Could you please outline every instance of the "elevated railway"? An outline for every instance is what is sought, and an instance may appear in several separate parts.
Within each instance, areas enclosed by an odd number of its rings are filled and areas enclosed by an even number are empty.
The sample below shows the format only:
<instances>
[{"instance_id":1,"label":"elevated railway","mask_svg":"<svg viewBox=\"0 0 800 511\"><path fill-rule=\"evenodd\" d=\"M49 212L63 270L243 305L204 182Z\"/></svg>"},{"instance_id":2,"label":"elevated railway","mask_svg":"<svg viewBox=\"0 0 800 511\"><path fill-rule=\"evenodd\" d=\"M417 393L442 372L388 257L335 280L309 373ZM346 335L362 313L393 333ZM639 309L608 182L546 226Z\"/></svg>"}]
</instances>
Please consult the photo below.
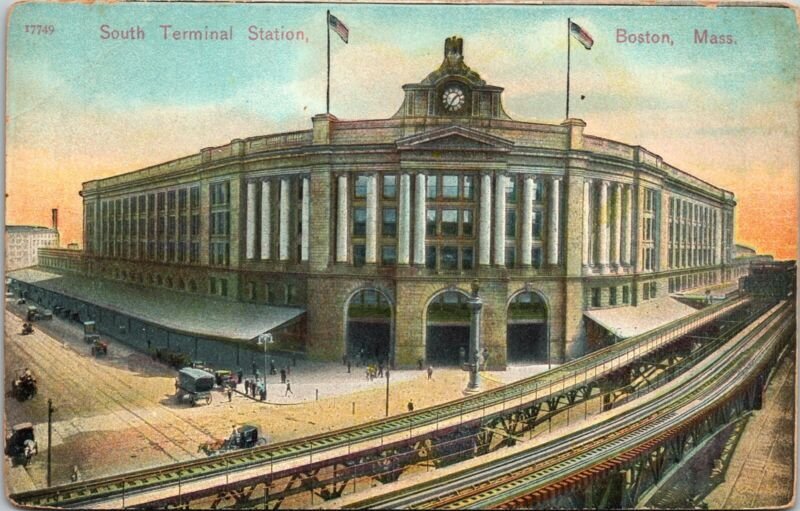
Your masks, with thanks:
<instances>
[{"instance_id":1,"label":"elevated railway","mask_svg":"<svg viewBox=\"0 0 800 511\"><path fill-rule=\"evenodd\" d=\"M509 509L537 507L614 508L634 508L638 497L650 486L656 484L671 464L677 463L690 448L701 443L704 436L735 420L748 410L758 408L768 374L795 331L795 309L790 302L781 302L761 317L692 371L675 380L662 392L654 393L610 418L540 445L421 484L365 500L351 501L344 508L486 509L491 508ZM572 500L562 500L568 495Z\"/></svg>"},{"instance_id":2,"label":"elevated railway","mask_svg":"<svg viewBox=\"0 0 800 511\"><path fill-rule=\"evenodd\" d=\"M298 502L303 508L357 490L358 481L367 478L387 483L396 480L405 469L427 460L441 466L481 454L499 446L514 445L522 432L539 424L561 410L571 408L581 401L603 396L605 410L615 406L612 393L603 387L627 387L642 362L693 338L701 338L706 329L713 328L717 334L728 328L731 332L763 312L763 307L746 295L713 305L655 330L608 347L544 373L494 390L445 404L343 430L210 458L11 495L16 504L35 506L118 508L134 506L162 507L185 506L202 501L205 507L242 507L256 500L270 507Z\"/></svg>"}]
</instances>

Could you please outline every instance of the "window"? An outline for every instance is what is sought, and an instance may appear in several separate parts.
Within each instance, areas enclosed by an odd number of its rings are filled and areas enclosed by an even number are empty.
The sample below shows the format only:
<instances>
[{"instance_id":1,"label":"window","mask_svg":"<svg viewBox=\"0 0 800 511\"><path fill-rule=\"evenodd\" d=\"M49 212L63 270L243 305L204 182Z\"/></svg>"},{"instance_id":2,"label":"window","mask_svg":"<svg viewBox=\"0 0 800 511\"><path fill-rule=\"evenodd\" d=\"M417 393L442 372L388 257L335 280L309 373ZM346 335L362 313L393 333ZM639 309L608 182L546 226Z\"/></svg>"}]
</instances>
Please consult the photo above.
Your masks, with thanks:
<instances>
[{"instance_id":1,"label":"window","mask_svg":"<svg viewBox=\"0 0 800 511\"><path fill-rule=\"evenodd\" d=\"M656 282L652 282L651 284L650 282L650 298L656 298L656 290L657 292Z\"/></svg>"},{"instance_id":2,"label":"window","mask_svg":"<svg viewBox=\"0 0 800 511\"><path fill-rule=\"evenodd\" d=\"M431 269L436 269L437 247L433 246L426 246L426 268Z\"/></svg>"},{"instance_id":3,"label":"window","mask_svg":"<svg viewBox=\"0 0 800 511\"><path fill-rule=\"evenodd\" d=\"M533 199L535 202L539 202L543 201L544 195L544 183L542 179L538 179L534 180Z\"/></svg>"},{"instance_id":4,"label":"window","mask_svg":"<svg viewBox=\"0 0 800 511\"><path fill-rule=\"evenodd\" d=\"M612 286L613 287L609 287L609 305L617 305L617 288Z\"/></svg>"},{"instance_id":5,"label":"window","mask_svg":"<svg viewBox=\"0 0 800 511\"><path fill-rule=\"evenodd\" d=\"M462 236L473 236L473 215L472 210L462 210Z\"/></svg>"},{"instance_id":6,"label":"window","mask_svg":"<svg viewBox=\"0 0 800 511\"><path fill-rule=\"evenodd\" d=\"M178 209L181 211L185 211L187 207L187 189L181 189L178 193Z\"/></svg>"},{"instance_id":7,"label":"window","mask_svg":"<svg viewBox=\"0 0 800 511\"><path fill-rule=\"evenodd\" d=\"M505 247L505 265L508 269L515 266L515 257L516 251L515 247Z\"/></svg>"},{"instance_id":8,"label":"window","mask_svg":"<svg viewBox=\"0 0 800 511\"><path fill-rule=\"evenodd\" d=\"M543 212L540 210L534 210L532 216L532 239L537 240L542 240L543 216Z\"/></svg>"},{"instance_id":9,"label":"window","mask_svg":"<svg viewBox=\"0 0 800 511\"><path fill-rule=\"evenodd\" d=\"M442 209L441 232L442 236L458 236L458 210L452 209Z\"/></svg>"},{"instance_id":10,"label":"window","mask_svg":"<svg viewBox=\"0 0 800 511\"><path fill-rule=\"evenodd\" d=\"M210 242L210 264L215 265L229 265L229 242Z\"/></svg>"},{"instance_id":11,"label":"window","mask_svg":"<svg viewBox=\"0 0 800 511\"><path fill-rule=\"evenodd\" d=\"M473 248L469 247L465 247L467 248L462 248L462 269L469 270L473 269Z\"/></svg>"},{"instance_id":12,"label":"window","mask_svg":"<svg viewBox=\"0 0 800 511\"><path fill-rule=\"evenodd\" d=\"M591 306L594 307L600 307L601 303L601 292L600 288L591 288Z\"/></svg>"},{"instance_id":13,"label":"window","mask_svg":"<svg viewBox=\"0 0 800 511\"><path fill-rule=\"evenodd\" d=\"M286 304L295 304L297 301L297 290L295 284L287 284L285 289L286 293Z\"/></svg>"},{"instance_id":14,"label":"window","mask_svg":"<svg viewBox=\"0 0 800 511\"><path fill-rule=\"evenodd\" d=\"M210 198L211 206L228 204L229 198L229 182L224 182L210 184Z\"/></svg>"},{"instance_id":15,"label":"window","mask_svg":"<svg viewBox=\"0 0 800 511\"><path fill-rule=\"evenodd\" d=\"M173 191L169 191L167 194L167 207L168 211L173 212L175 211L176 207L176 193L173 189Z\"/></svg>"},{"instance_id":16,"label":"window","mask_svg":"<svg viewBox=\"0 0 800 511\"><path fill-rule=\"evenodd\" d=\"M463 176L462 187L462 198L469 200L473 199L473 193L474 188L473 183L473 176Z\"/></svg>"},{"instance_id":17,"label":"window","mask_svg":"<svg viewBox=\"0 0 800 511\"><path fill-rule=\"evenodd\" d=\"M354 208L353 213L353 236L366 236L366 225L367 217L366 208Z\"/></svg>"},{"instance_id":18,"label":"window","mask_svg":"<svg viewBox=\"0 0 800 511\"><path fill-rule=\"evenodd\" d=\"M505 233L506 237L511 238L516 238L516 210L509 209L506 210L505 227Z\"/></svg>"},{"instance_id":19,"label":"window","mask_svg":"<svg viewBox=\"0 0 800 511\"><path fill-rule=\"evenodd\" d=\"M643 283L642 301L647 300L649 299L650 295L650 283Z\"/></svg>"},{"instance_id":20,"label":"window","mask_svg":"<svg viewBox=\"0 0 800 511\"><path fill-rule=\"evenodd\" d=\"M387 175L383 177L383 197L387 199L392 199L396 197L397 189L397 176L393 175Z\"/></svg>"},{"instance_id":21,"label":"window","mask_svg":"<svg viewBox=\"0 0 800 511\"><path fill-rule=\"evenodd\" d=\"M200 218L199 214L193 214L191 217L191 237L195 237L199 236L200 228Z\"/></svg>"},{"instance_id":22,"label":"window","mask_svg":"<svg viewBox=\"0 0 800 511\"><path fill-rule=\"evenodd\" d=\"M225 211L223 212L215 212L211 214L211 235L227 235L229 231L229 222L230 216L229 212Z\"/></svg>"},{"instance_id":23,"label":"window","mask_svg":"<svg viewBox=\"0 0 800 511\"><path fill-rule=\"evenodd\" d=\"M426 197L429 199L436 199L438 196L439 179L438 176L427 176L427 190Z\"/></svg>"},{"instance_id":24,"label":"window","mask_svg":"<svg viewBox=\"0 0 800 511\"><path fill-rule=\"evenodd\" d=\"M442 194L443 198L450 199L457 199L459 196L459 180L458 176L454 175L445 175L442 177L443 183L442 190Z\"/></svg>"},{"instance_id":25,"label":"window","mask_svg":"<svg viewBox=\"0 0 800 511\"><path fill-rule=\"evenodd\" d=\"M393 245L383 245L381 251L381 261L382 265L387 266L392 266L396 265L397 260L396 253L396 247Z\"/></svg>"},{"instance_id":26,"label":"window","mask_svg":"<svg viewBox=\"0 0 800 511\"><path fill-rule=\"evenodd\" d=\"M436 236L436 223L437 211L434 209L428 209L426 212L426 236Z\"/></svg>"},{"instance_id":27,"label":"window","mask_svg":"<svg viewBox=\"0 0 800 511\"><path fill-rule=\"evenodd\" d=\"M532 247L532 266L535 268L541 268L543 256L542 258L542 247Z\"/></svg>"},{"instance_id":28,"label":"window","mask_svg":"<svg viewBox=\"0 0 800 511\"><path fill-rule=\"evenodd\" d=\"M516 176L511 176L506 178L505 188L506 202L512 203L516 202L517 197Z\"/></svg>"},{"instance_id":29,"label":"window","mask_svg":"<svg viewBox=\"0 0 800 511\"><path fill-rule=\"evenodd\" d=\"M194 210L195 209L199 208L200 188L197 186L195 186L190 189L190 208ZM141 206L140 204L140 209L142 209Z\"/></svg>"},{"instance_id":30,"label":"window","mask_svg":"<svg viewBox=\"0 0 800 511\"><path fill-rule=\"evenodd\" d=\"M458 247L446 246L442 248L440 265L442 270L454 270L458 269Z\"/></svg>"},{"instance_id":31,"label":"window","mask_svg":"<svg viewBox=\"0 0 800 511\"><path fill-rule=\"evenodd\" d=\"M369 178L364 175L358 175L356 179L354 190L354 194L355 198L365 198L367 195L367 191Z\"/></svg>"},{"instance_id":32,"label":"window","mask_svg":"<svg viewBox=\"0 0 800 511\"><path fill-rule=\"evenodd\" d=\"M362 266L365 264L366 254L366 245L361 244L353 245L353 266Z\"/></svg>"},{"instance_id":33,"label":"window","mask_svg":"<svg viewBox=\"0 0 800 511\"><path fill-rule=\"evenodd\" d=\"M622 287L622 300L623 304L629 304L630 302L630 289L628 285L626 285Z\"/></svg>"},{"instance_id":34,"label":"window","mask_svg":"<svg viewBox=\"0 0 800 511\"><path fill-rule=\"evenodd\" d=\"M383 221L382 226L382 235L385 237L395 237L397 230L397 212L396 208L384 208L382 212L382 217Z\"/></svg>"}]
</instances>

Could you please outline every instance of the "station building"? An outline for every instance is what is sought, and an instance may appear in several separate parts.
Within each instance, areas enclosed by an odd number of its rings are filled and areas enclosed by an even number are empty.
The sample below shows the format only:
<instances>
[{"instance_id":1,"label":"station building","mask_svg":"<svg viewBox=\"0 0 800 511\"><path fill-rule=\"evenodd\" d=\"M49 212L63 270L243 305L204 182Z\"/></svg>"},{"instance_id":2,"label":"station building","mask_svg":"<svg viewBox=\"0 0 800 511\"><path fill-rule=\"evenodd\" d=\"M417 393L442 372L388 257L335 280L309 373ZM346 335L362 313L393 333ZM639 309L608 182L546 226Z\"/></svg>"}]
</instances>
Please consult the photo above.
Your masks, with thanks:
<instances>
[{"instance_id":1,"label":"station building","mask_svg":"<svg viewBox=\"0 0 800 511\"><path fill-rule=\"evenodd\" d=\"M615 317L666 322L691 312L668 303L670 294L734 283L749 259L733 257L734 195L673 166L646 148L588 135L584 120L570 118L557 125L513 120L503 111L503 88L489 84L465 63L461 38L447 38L442 64L418 83L403 85L404 100L392 118L372 120L341 120L331 114L315 115L308 130L234 140L187 157L83 184L84 250L71 269L85 277L167 290L176 302L183 296L247 304L247 314L258 315L280 307L296 308L303 320L304 349L313 357L340 361L343 355L385 358L397 367L458 364L460 348L468 346L469 316L465 304L472 280L478 280L483 301L482 336L490 367L503 368L506 364L570 360L600 346L590 332L614 329ZM56 268L62 255L51 249L43 266Z\"/></svg>"}]
</instances>

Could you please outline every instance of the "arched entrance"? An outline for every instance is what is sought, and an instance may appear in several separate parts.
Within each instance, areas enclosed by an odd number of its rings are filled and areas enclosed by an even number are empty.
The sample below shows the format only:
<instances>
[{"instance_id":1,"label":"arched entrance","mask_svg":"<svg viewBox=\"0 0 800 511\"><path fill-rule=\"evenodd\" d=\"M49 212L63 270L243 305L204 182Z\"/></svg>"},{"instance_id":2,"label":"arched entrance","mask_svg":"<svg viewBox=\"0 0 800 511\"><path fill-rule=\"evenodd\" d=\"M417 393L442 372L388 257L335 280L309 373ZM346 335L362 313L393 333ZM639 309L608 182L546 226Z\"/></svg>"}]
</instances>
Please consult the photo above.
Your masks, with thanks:
<instances>
[{"instance_id":1,"label":"arched entrance","mask_svg":"<svg viewBox=\"0 0 800 511\"><path fill-rule=\"evenodd\" d=\"M428 305L426 317L426 359L428 364L443 366L456 366L462 364L465 360L469 345L470 312L467 306L467 293L452 290L443 292L435 296Z\"/></svg>"},{"instance_id":2,"label":"arched entrance","mask_svg":"<svg viewBox=\"0 0 800 511\"><path fill-rule=\"evenodd\" d=\"M363 289L354 293L348 302L346 310L346 354L351 361L364 363L375 362L391 363L393 359L392 342L392 305L387 297L382 292L375 289Z\"/></svg>"},{"instance_id":3,"label":"arched entrance","mask_svg":"<svg viewBox=\"0 0 800 511\"><path fill-rule=\"evenodd\" d=\"M507 359L509 363L548 363L548 343L547 306L540 294L533 292L523 291L515 296L509 303L507 315Z\"/></svg>"}]
</instances>

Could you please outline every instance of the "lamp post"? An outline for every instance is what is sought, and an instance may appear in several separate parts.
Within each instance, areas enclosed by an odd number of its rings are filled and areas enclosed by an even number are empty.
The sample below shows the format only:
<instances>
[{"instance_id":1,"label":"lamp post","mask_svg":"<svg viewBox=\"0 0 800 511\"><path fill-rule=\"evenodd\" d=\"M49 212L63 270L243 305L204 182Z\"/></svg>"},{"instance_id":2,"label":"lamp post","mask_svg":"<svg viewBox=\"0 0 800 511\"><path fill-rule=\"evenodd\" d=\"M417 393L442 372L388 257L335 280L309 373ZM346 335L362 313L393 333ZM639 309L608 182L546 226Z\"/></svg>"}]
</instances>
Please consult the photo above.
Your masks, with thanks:
<instances>
[{"instance_id":1,"label":"lamp post","mask_svg":"<svg viewBox=\"0 0 800 511\"><path fill-rule=\"evenodd\" d=\"M267 333L259 335L258 340L258 345L263 346L264 350L264 382L265 392L266 394L267 383L266 385L267 367L267 362L268 346L273 343L273 335L270 333Z\"/></svg>"},{"instance_id":2,"label":"lamp post","mask_svg":"<svg viewBox=\"0 0 800 511\"><path fill-rule=\"evenodd\" d=\"M483 304L481 299L478 294L480 286L477 280L472 282L472 295L466 302L471 314L470 331L469 362L467 364L470 372L469 383L464 391L465 395L480 392L479 364L482 357L481 348L481 339L480 326L481 312Z\"/></svg>"}]
</instances>

